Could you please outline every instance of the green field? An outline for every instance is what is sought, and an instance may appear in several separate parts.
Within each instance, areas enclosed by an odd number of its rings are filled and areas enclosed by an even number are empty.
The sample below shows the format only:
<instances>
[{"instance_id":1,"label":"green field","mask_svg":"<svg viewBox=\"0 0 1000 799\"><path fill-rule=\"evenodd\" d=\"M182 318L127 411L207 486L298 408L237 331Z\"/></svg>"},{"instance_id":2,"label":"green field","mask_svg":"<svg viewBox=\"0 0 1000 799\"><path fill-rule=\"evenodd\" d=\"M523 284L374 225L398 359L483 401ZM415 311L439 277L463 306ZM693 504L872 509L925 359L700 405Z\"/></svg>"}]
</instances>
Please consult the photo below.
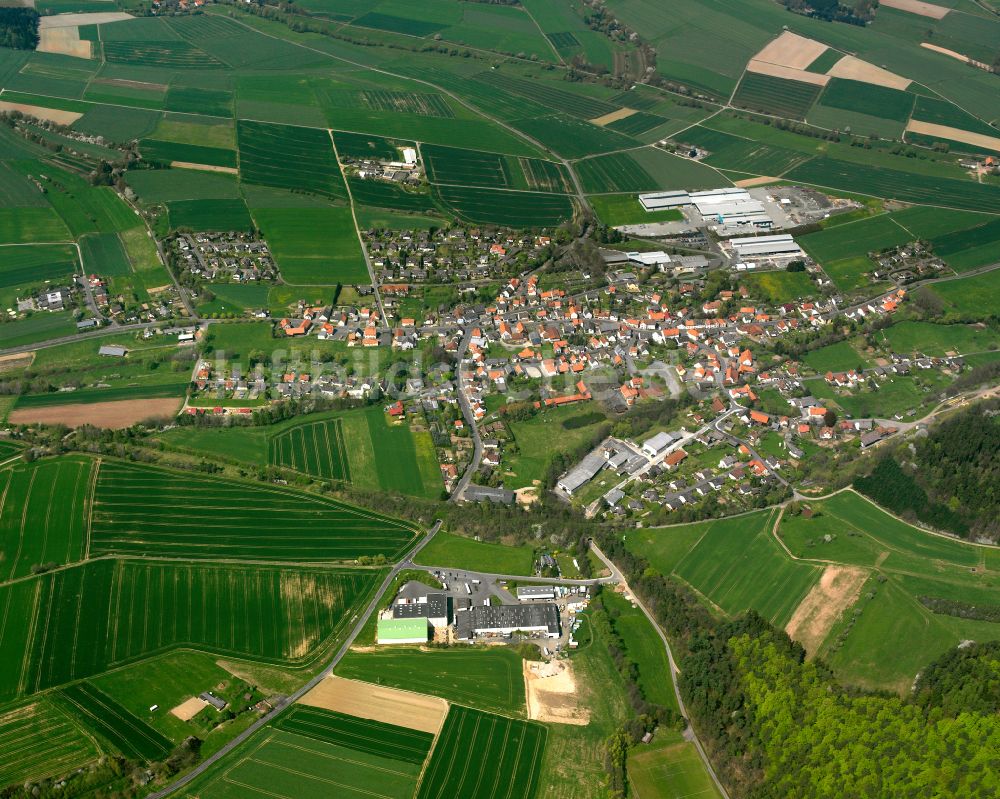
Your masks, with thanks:
<instances>
[{"instance_id":1,"label":"green field","mask_svg":"<svg viewBox=\"0 0 1000 799\"><path fill-rule=\"evenodd\" d=\"M38 284L45 281L66 280L77 270L77 255L70 245L36 245L34 246L13 246L0 248L0 297L10 304L21 288Z\"/></svg>"},{"instance_id":2,"label":"green field","mask_svg":"<svg viewBox=\"0 0 1000 799\"><path fill-rule=\"evenodd\" d=\"M282 727L285 719L294 719L303 708L296 706L277 726L265 728L199 780L195 795L208 799L326 799L331 796L367 796L388 799L411 799L420 773L420 765L393 758L382 752L368 752L354 740L331 743L312 733L315 728L304 733L287 731Z\"/></svg>"},{"instance_id":3,"label":"green field","mask_svg":"<svg viewBox=\"0 0 1000 799\"><path fill-rule=\"evenodd\" d=\"M43 565L74 563L83 558L89 518L89 498L94 472L94 462L88 458L68 457L31 464L17 465L0 471L0 492L4 499L0 509L0 579L7 580L28 575Z\"/></svg>"},{"instance_id":4,"label":"green field","mask_svg":"<svg viewBox=\"0 0 1000 799\"><path fill-rule=\"evenodd\" d=\"M414 539L413 528L380 515L317 497L284 490L116 462L102 463L95 488L89 550L94 554L121 554L194 558L229 558L280 561L337 561L378 554L396 558Z\"/></svg>"},{"instance_id":5,"label":"green field","mask_svg":"<svg viewBox=\"0 0 1000 799\"><path fill-rule=\"evenodd\" d=\"M969 354L994 351L1000 346L1000 337L991 328L966 325L942 325L926 322L903 321L886 328L881 335L894 352L909 354L918 352L929 355L942 357L949 352L956 352L960 354Z\"/></svg>"},{"instance_id":6,"label":"green field","mask_svg":"<svg viewBox=\"0 0 1000 799\"><path fill-rule=\"evenodd\" d=\"M132 271L129 260L119 236L115 233L85 235L80 241L80 247L83 258L83 267L86 273L109 277L129 275Z\"/></svg>"},{"instance_id":7,"label":"green field","mask_svg":"<svg viewBox=\"0 0 1000 799\"><path fill-rule=\"evenodd\" d=\"M334 153L332 140L326 131L308 128L240 121L238 127L239 159L241 176L246 182L306 192L333 198L346 198L346 189Z\"/></svg>"},{"instance_id":8,"label":"green field","mask_svg":"<svg viewBox=\"0 0 1000 799\"><path fill-rule=\"evenodd\" d=\"M679 743L661 748L647 749L643 747L629 754L627 765L627 770L632 794L642 799L683 799L694 796L715 799L719 794L692 743Z\"/></svg>"},{"instance_id":9,"label":"green field","mask_svg":"<svg viewBox=\"0 0 1000 799\"><path fill-rule=\"evenodd\" d=\"M102 673L109 669L181 647L269 662L307 663L330 638L345 629L357 604L367 600L381 574L372 570L341 570L249 565L245 566L104 559L0 586L0 607L7 622L0 640L0 656L12 667L0 673L0 699L6 700Z\"/></svg>"},{"instance_id":10,"label":"green field","mask_svg":"<svg viewBox=\"0 0 1000 799\"><path fill-rule=\"evenodd\" d=\"M281 716L275 725L279 729L330 743L355 749L366 754L378 755L418 766L422 765L431 748L434 738L431 733L401 727L368 719L364 719L310 706L296 705L290 712Z\"/></svg>"},{"instance_id":11,"label":"green field","mask_svg":"<svg viewBox=\"0 0 1000 799\"><path fill-rule=\"evenodd\" d=\"M472 539L442 531L435 535L429 544L423 548L417 557L417 562L426 565L512 575L532 575L534 555L532 549L526 545L510 546L476 541Z\"/></svg>"},{"instance_id":12,"label":"green field","mask_svg":"<svg viewBox=\"0 0 1000 799\"><path fill-rule=\"evenodd\" d=\"M186 228L196 231L243 231L251 229L253 224L245 201L240 198L230 199L196 200L180 200L167 203L171 228Z\"/></svg>"},{"instance_id":13,"label":"green field","mask_svg":"<svg viewBox=\"0 0 1000 799\"><path fill-rule=\"evenodd\" d=\"M803 119L820 93L821 88L815 84L780 78L753 72L746 72L739 83L732 101L734 105L775 114L784 117Z\"/></svg>"},{"instance_id":14,"label":"green field","mask_svg":"<svg viewBox=\"0 0 1000 799\"><path fill-rule=\"evenodd\" d=\"M27 780L39 780L49 777L57 777L84 766L98 758L99 751L95 741L85 733L71 716L46 697L31 703L22 705L0 712L0 785L8 786Z\"/></svg>"},{"instance_id":15,"label":"green field","mask_svg":"<svg viewBox=\"0 0 1000 799\"><path fill-rule=\"evenodd\" d=\"M419 799L448 799L461 796L473 796L488 799L503 797L510 799L533 799L538 786L538 769L545 748L546 728L541 724L507 718L459 706L452 706L420 786Z\"/></svg>"},{"instance_id":16,"label":"green field","mask_svg":"<svg viewBox=\"0 0 1000 799\"><path fill-rule=\"evenodd\" d=\"M869 366L868 359L863 356L849 342L843 341L808 352L803 359L805 363L819 374L824 375L828 371L844 371L855 369L860 365Z\"/></svg>"},{"instance_id":17,"label":"green field","mask_svg":"<svg viewBox=\"0 0 1000 799\"><path fill-rule=\"evenodd\" d=\"M84 681L62 689L58 695L68 708L85 725L96 732L116 749L131 759L148 762L161 760L173 749L170 741L91 684Z\"/></svg>"},{"instance_id":18,"label":"green field","mask_svg":"<svg viewBox=\"0 0 1000 799\"><path fill-rule=\"evenodd\" d=\"M674 221L681 221L684 217L678 209L667 209L659 211L648 212L640 203L635 195L630 194L591 195L588 200L599 218L604 224L612 226Z\"/></svg>"},{"instance_id":19,"label":"green field","mask_svg":"<svg viewBox=\"0 0 1000 799\"><path fill-rule=\"evenodd\" d=\"M947 308L961 314L984 319L990 315L1000 302L1000 272L993 271L981 275L937 284L933 288L933 292L943 300Z\"/></svg>"},{"instance_id":20,"label":"green field","mask_svg":"<svg viewBox=\"0 0 1000 799\"><path fill-rule=\"evenodd\" d=\"M602 592L602 601L612 616L614 629L625 642L627 655L636 665L638 670L638 683L647 701L679 711L665 646L663 641L642 610L617 593Z\"/></svg>"},{"instance_id":21,"label":"green field","mask_svg":"<svg viewBox=\"0 0 1000 799\"><path fill-rule=\"evenodd\" d=\"M441 697L447 700L495 712L523 715L525 707L525 695L521 656L512 650L504 647L471 648L467 647L423 651L410 647L380 647L372 652L349 651L336 667L335 673L339 676Z\"/></svg>"},{"instance_id":22,"label":"green field","mask_svg":"<svg viewBox=\"0 0 1000 799\"><path fill-rule=\"evenodd\" d=\"M745 279L749 287L773 303L780 303L793 302L799 298L817 294L817 287L806 272L769 271L746 275Z\"/></svg>"},{"instance_id":23,"label":"green field","mask_svg":"<svg viewBox=\"0 0 1000 799\"><path fill-rule=\"evenodd\" d=\"M553 227L573 217L574 205L565 194L504 191L484 188L449 185L436 185L435 193L443 208L452 213L457 218L466 222L528 228Z\"/></svg>"},{"instance_id":24,"label":"green field","mask_svg":"<svg viewBox=\"0 0 1000 799\"><path fill-rule=\"evenodd\" d=\"M855 112L905 123L909 118L917 95L898 90L862 82L833 77L822 92L821 103L826 106Z\"/></svg>"},{"instance_id":25,"label":"green field","mask_svg":"<svg viewBox=\"0 0 1000 799\"><path fill-rule=\"evenodd\" d=\"M341 480L350 480L349 460L344 447L342 424L338 418L324 421L307 423L290 428L268 440L268 461L274 465L295 469L317 477Z\"/></svg>"}]
</instances>

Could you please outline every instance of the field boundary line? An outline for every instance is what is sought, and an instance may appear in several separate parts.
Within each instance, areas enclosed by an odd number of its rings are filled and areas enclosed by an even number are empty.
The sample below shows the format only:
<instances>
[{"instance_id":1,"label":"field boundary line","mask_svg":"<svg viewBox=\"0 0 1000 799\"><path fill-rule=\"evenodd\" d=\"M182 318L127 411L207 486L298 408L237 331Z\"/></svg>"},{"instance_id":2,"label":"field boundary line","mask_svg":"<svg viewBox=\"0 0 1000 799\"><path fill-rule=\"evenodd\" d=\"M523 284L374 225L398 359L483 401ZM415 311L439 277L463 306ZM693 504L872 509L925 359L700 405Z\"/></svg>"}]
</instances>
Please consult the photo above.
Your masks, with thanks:
<instances>
[{"instance_id":1,"label":"field boundary line","mask_svg":"<svg viewBox=\"0 0 1000 799\"><path fill-rule=\"evenodd\" d=\"M84 560L90 560L91 545L93 533L93 516L96 505L96 489L100 471L103 464L103 459L99 457L94 460L92 471L89 482L88 492L85 501L85 514L86 518L85 537Z\"/></svg>"},{"instance_id":2,"label":"field boundary line","mask_svg":"<svg viewBox=\"0 0 1000 799\"><path fill-rule=\"evenodd\" d=\"M39 468L31 469L31 475L25 496L20 527L18 534L18 545L12 560L7 582L13 579L18 563L20 559L23 546L25 530L33 485L38 473Z\"/></svg>"}]
</instances>

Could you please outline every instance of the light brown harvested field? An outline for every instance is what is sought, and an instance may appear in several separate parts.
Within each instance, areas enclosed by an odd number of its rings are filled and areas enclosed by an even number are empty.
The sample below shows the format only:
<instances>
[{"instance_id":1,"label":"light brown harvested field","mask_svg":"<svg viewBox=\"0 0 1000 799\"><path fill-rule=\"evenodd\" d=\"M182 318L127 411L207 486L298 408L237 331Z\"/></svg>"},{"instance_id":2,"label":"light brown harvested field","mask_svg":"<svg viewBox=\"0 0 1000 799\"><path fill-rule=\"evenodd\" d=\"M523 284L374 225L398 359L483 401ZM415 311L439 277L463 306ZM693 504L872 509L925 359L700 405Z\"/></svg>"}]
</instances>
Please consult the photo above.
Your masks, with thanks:
<instances>
[{"instance_id":1,"label":"light brown harvested field","mask_svg":"<svg viewBox=\"0 0 1000 799\"><path fill-rule=\"evenodd\" d=\"M810 656L814 656L843 612L853 605L857 599L868 576L867 571L861 568L830 565L826 567L820 579L803 599L785 628L785 632L804 646Z\"/></svg>"},{"instance_id":2,"label":"light brown harvested field","mask_svg":"<svg viewBox=\"0 0 1000 799\"><path fill-rule=\"evenodd\" d=\"M173 715L182 721L188 721L194 717L199 712L209 704L206 701L198 697L192 697L168 711Z\"/></svg>"},{"instance_id":3,"label":"light brown harvested field","mask_svg":"<svg viewBox=\"0 0 1000 799\"><path fill-rule=\"evenodd\" d=\"M780 178L767 176L759 176L757 177L736 181L734 185L738 187L746 188L768 184L780 181Z\"/></svg>"},{"instance_id":4,"label":"light brown harvested field","mask_svg":"<svg viewBox=\"0 0 1000 799\"><path fill-rule=\"evenodd\" d=\"M869 83L899 90L904 90L911 84L910 80L850 55L845 55L826 73L831 77L835 77Z\"/></svg>"},{"instance_id":5,"label":"light brown harvested field","mask_svg":"<svg viewBox=\"0 0 1000 799\"><path fill-rule=\"evenodd\" d=\"M753 60L803 70L807 67L828 49L827 45L812 40L789 31L785 31L779 36L770 42L754 56Z\"/></svg>"},{"instance_id":6,"label":"light brown harvested field","mask_svg":"<svg viewBox=\"0 0 1000 799\"><path fill-rule=\"evenodd\" d=\"M523 665L523 674L525 682L528 715L529 719L547 722L586 726L590 720L590 710L580 705L576 682L571 662L567 660L554 660L549 662L529 661L524 660Z\"/></svg>"},{"instance_id":7,"label":"light brown harvested field","mask_svg":"<svg viewBox=\"0 0 1000 799\"><path fill-rule=\"evenodd\" d=\"M829 82L830 76L823 74L806 72L805 70L796 69L754 59L747 66L747 71L779 78L809 83L820 86L824 86Z\"/></svg>"},{"instance_id":8,"label":"light brown harvested field","mask_svg":"<svg viewBox=\"0 0 1000 799\"><path fill-rule=\"evenodd\" d=\"M951 9L918 0L880 0L880 5L898 10L906 11L915 14L935 19L940 19L947 15Z\"/></svg>"},{"instance_id":9,"label":"light brown harvested field","mask_svg":"<svg viewBox=\"0 0 1000 799\"><path fill-rule=\"evenodd\" d=\"M132 19L132 15L123 12L109 11L107 12L79 13L71 13L43 16L39 20L39 29L65 27L77 27L81 25L92 25L103 24L125 20ZM113 3L109 0L108 7L113 8Z\"/></svg>"},{"instance_id":10,"label":"light brown harvested field","mask_svg":"<svg viewBox=\"0 0 1000 799\"><path fill-rule=\"evenodd\" d=\"M174 416L180 408L182 402L181 398L161 398L58 405L34 408L16 409L9 414L8 421L13 424L62 424L72 428L84 425L90 425L110 429L122 429L152 417Z\"/></svg>"},{"instance_id":11,"label":"light brown harvested field","mask_svg":"<svg viewBox=\"0 0 1000 799\"><path fill-rule=\"evenodd\" d=\"M202 164L191 162L174 161L170 164L174 168L189 169L194 170L234 174L238 174L238 169L228 167Z\"/></svg>"},{"instance_id":12,"label":"light brown harvested field","mask_svg":"<svg viewBox=\"0 0 1000 799\"><path fill-rule=\"evenodd\" d=\"M975 60L963 54L956 51L926 42L922 42L921 47L973 65L981 69L989 70L989 66L983 62Z\"/></svg>"},{"instance_id":13,"label":"light brown harvested field","mask_svg":"<svg viewBox=\"0 0 1000 799\"><path fill-rule=\"evenodd\" d=\"M302 704L435 734L439 732L448 711L448 703L443 699L329 675L300 700Z\"/></svg>"},{"instance_id":14,"label":"light brown harvested field","mask_svg":"<svg viewBox=\"0 0 1000 799\"><path fill-rule=\"evenodd\" d=\"M28 353L18 353L0 356L0 373L18 370L26 368L33 363L35 356L34 352Z\"/></svg>"},{"instance_id":15,"label":"light brown harvested field","mask_svg":"<svg viewBox=\"0 0 1000 799\"><path fill-rule=\"evenodd\" d=\"M0 111L17 111L41 120L50 121L62 125L71 125L81 117L81 113L52 109L28 104L11 102L0 100Z\"/></svg>"},{"instance_id":16,"label":"light brown harvested field","mask_svg":"<svg viewBox=\"0 0 1000 799\"><path fill-rule=\"evenodd\" d=\"M976 133L953 127L937 124L911 120L908 124L906 130L911 132L953 140L962 142L991 151L1000 152L1000 137Z\"/></svg>"},{"instance_id":17,"label":"light brown harvested field","mask_svg":"<svg viewBox=\"0 0 1000 799\"><path fill-rule=\"evenodd\" d=\"M63 54L68 56L87 59L91 58L92 53L91 42L80 40L78 27L73 26L52 28L39 28L39 43L36 49L39 52Z\"/></svg>"},{"instance_id":18,"label":"light brown harvested field","mask_svg":"<svg viewBox=\"0 0 1000 799\"><path fill-rule=\"evenodd\" d=\"M599 117L588 120L593 124L600 126L604 126L613 122L629 117L638 112L634 109L625 107Z\"/></svg>"}]
</instances>

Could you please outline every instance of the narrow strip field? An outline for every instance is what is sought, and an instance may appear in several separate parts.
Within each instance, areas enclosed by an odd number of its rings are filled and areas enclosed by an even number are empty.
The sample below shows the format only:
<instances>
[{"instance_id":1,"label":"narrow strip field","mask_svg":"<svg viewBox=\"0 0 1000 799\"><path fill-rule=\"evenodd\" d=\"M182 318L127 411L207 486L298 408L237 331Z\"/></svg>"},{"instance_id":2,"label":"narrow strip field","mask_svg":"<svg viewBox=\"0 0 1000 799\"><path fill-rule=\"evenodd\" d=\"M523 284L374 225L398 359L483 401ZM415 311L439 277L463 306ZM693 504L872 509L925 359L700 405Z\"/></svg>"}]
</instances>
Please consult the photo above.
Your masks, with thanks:
<instances>
[{"instance_id":1,"label":"narrow strip field","mask_svg":"<svg viewBox=\"0 0 1000 799\"><path fill-rule=\"evenodd\" d=\"M285 490L173 472L150 467L121 463L103 463L96 484L90 551L95 554L121 554L194 558L227 558L278 561L325 561L352 560L362 555L383 554L391 558L397 557L414 538L415 531L405 523L331 500Z\"/></svg>"},{"instance_id":2,"label":"narrow strip field","mask_svg":"<svg viewBox=\"0 0 1000 799\"><path fill-rule=\"evenodd\" d=\"M418 799L453 799L457 797L532 799L538 786L538 773L546 739L546 727L536 723L512 719L459 706L452 706L421 784Z\"/></svg>"},{"instance_id":3,"label":"narrow strip field","mask_svg":"<svg viewBox=\"0 0 1000 799\"><path fill-rule=\"evenodd\" d=\"M59 693L75 714L89 727L96 731L126 757L149 762L163 759L172 749L172 743L162 735L91 684L83 682L64 689Z\"/></svg>"},{"instance_id":4,"label":"narrow strip field","mask_svg":"<svg viewBox=\"0 0 1000 799\"><path fill-rule=\"evenodd\" d=\"M344 444L342 424L340 419L330 419L322 421L293 426L268 440L269 462L277 466L289 468L322 478L350 481L349 462Z\"/></svg>"},{"instance_id":5,"label":"narrow strip field","mask_svg":"<svg viewBox=\"0 0 1000 799\"><path fill-rule=\"evenodd\" d=\"M99 754L97 747L68 716L47 699L37 701L0 714L0 785L12 785L28 778L38 780L46 777L62 775L97 758Z\"/></svg>"}]
</instances>

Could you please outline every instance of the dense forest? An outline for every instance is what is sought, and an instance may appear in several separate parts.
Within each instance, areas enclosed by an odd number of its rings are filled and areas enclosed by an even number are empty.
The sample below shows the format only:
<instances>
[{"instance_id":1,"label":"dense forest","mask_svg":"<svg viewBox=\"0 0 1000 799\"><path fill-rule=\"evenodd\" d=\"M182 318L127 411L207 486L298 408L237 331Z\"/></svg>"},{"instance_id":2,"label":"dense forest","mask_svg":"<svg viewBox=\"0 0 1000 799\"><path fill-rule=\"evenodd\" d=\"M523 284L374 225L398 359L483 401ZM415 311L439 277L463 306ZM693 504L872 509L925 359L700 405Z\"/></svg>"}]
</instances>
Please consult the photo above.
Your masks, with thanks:
<instances>
[{"instance_id":1,"label":"dense forest","mask_svg":"<svg viewBox=\"0 0 1000 799\"><path fill-rule=\"evenodd\" d=\"M840 686L822 661L806 661L803 648L753 612L733 621L719 622L686 589L652 570L643 558L627 551L617 535L600 535L599 544L614 559L670 638L679 661L679 684L691 722L707 750L719 776L734 797L749 799L859 799L871 797L952 797L965 799L1000 796L1000 717L997 713L1000 678L1000 644L985 644L952 651L925 670L911 699Z\"/></svg>"},{"instance_id":2,"label":"dense forest","mask_svg":"<svg viewBox=\"0 0 1000 799\"><path fill-rule=\"evenodd\" d=\"M1000 538L1000 448L1000 403L991 401L968 408L933 427L925 438L895 448L878 461L870 474L855 480L854 487L907 520L918 521L966 537L995 540Z\"/></svg>"},{"instance_id":3,"label":"dense forest","mask_svg":"<svg viewBox=\"0 0 1000 799\"><path fill-rule=\"evenodd\" d=\"M38 30L39 14L32 8L6 8L0 7L0 47L16 49L33 50L37 47L39 40Z\"/></svg>"}]
</instances>

